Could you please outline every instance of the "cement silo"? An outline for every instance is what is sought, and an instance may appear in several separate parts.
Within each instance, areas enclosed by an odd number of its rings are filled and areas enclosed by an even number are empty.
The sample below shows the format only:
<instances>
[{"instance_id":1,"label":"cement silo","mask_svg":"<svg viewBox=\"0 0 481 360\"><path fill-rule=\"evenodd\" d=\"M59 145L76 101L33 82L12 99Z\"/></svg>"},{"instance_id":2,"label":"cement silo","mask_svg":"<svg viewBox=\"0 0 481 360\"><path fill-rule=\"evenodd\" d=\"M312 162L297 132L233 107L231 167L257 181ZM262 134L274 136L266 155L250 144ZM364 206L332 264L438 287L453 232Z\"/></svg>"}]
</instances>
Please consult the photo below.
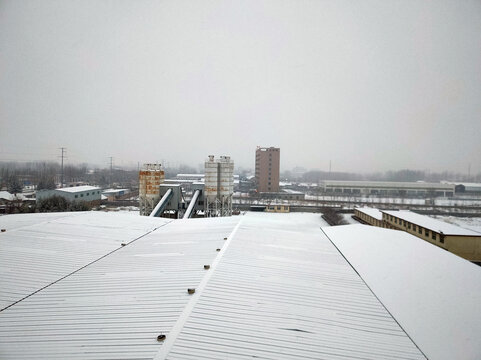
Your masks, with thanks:
<instances>
[{"instance_id":1,"label":"cement silo","mask_svg":"<svg viewBox=\"0 0 481 360\"><path fill-rule=\"evenodd\" d=\"M233 183L233 169L234 165L229 156L221 156L219 162L219 171L218 175L219 181L219 198L221 205L220 212L220 216L231 216L232 214Z\"/></svg>"},{"instance_id":2,"label":"cement silo","mask_svg":"<svg viewBox=\"0 0 481 360\"><path fill-rule=\"evenodd\" d=\"M219 159L215 159L213 155L210 155L205 163L205 180L204 201L205 217L226 216L232 216L233 178L233 174L234 162L227 156L223 156Z\"/></svg>"},{"instance_id":3,"label":"cement silo","mask_svg":"<svg viewBox=\"0 0 481 360\"><path fill-rule=\"evenodd\" d=\"M160 199L159 185L164 182L165 178L164 172L162 169L161 164L144 164L142 168L139 173L139 209L140 215L148 216L152 211Z\"/></svg>"}]
</instances>

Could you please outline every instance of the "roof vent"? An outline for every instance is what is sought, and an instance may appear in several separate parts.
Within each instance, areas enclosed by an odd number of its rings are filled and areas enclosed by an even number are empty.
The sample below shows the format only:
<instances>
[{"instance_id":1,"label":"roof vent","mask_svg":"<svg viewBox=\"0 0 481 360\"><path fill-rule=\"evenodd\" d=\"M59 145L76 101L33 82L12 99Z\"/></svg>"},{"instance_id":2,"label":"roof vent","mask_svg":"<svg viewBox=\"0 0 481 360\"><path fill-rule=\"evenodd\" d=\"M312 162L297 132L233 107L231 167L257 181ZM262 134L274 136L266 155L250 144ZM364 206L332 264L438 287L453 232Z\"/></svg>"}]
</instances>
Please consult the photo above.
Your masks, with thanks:
<instances>
[{"instance_id":1,"label":"roof vent","mask_svg":"<svg viewBox=\"0 0 481 360\"><path fill-rule=\"evenodd\" d=\"M161 334L157 336L157 341L162 342L160 341L164 341L166 339L166 335L162 334Z\"/></svg>"},{"instance_id":2,"label":"roof vent","mask_svg":"<svg viewBox=\"0 0 481 360\"><path fill-rule=\"evenodd\" d=\"M194 294L195 292L195 288L188 288L187 290L188 294Z\"/></svg>"},{"instance_id":3,"label":"roof vent","mask_svg":"<svg viewBox=\"0 0 481 360\"><path fill-rule=\"evenodd\" d=\"M210 269L210 265L204 265L204 269L206 270Z\"/></svg>"},{"instance_id":4,"label":"roof vent","mask_svg":"<svg viewBox=\"0 0 481 360\"><path fill-rule=\"evenodd\" d=\"M124 246L126 246L126 243L121 243L122 248Z\"/></svg>"},{"instance_id":5,"label":"roof vent","mask_svg":"<svg viewBox=\"0 0 481 360\"><path fill-rule=\"evenodd\" d=\"M219 248L217 248L216 251L218 252L222 249Z\"/></svg>"},{"instance_id":6,"label":"roof vent","mask_svg":"<svg viewBox=\"0 0 481 360\"><path fill-rule=\"evenodd\" d=\"M6 229L1 229L1 232L6 232Z\"/></svg>"},{"instance_id":7,"label":"roof vent","mask_svg":"<svg viewBox=\"0 0 481 360\"><path fill-rule=\"evenodd\" d=\"M225 237L224 236L224 240L227 240L229 238Z\"/></svg>"}]
</instances>

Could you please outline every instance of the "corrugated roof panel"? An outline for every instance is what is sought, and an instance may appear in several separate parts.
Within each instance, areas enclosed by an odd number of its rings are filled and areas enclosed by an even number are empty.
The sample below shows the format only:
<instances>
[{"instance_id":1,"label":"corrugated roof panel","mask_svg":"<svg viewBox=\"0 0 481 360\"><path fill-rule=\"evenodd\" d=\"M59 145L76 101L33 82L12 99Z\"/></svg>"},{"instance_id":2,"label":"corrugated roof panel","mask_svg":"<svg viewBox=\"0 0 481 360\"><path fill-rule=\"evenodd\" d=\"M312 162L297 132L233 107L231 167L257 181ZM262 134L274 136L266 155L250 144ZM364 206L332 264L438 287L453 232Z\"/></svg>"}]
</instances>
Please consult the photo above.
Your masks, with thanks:
<instances>
[{"instance_id":1,"label":"corrugated roof panel","mask_svg":"<svg viewBox=\"0 0 481 360\"><path fill-rule=\"evenodd\" d=\"M208 271L204 269L204 265L212 263L219 254L216 250L225 244L224 238L231 233L239 218L227 218L177 220L145 236L7 309L0 313L0 351L1 359L152 359L162 345L157 340L158 334L166 334L169 338L169 332L192 297L186 292L189 287L196 288ZM105 229L108 234L113 229Z\"/></svg>"},{"instance_id":2,"label":"corrugated roof panel","mask_svg":"<svg viewBox=\"0 0 481 360\"><path fill-rule=\"evenodd\" d=\"M176 325L180 330L176 338L161 349L156 359L173 359L235 359L252 358L285 359L425 359L423 355L338 251L320 231L321 220L318 214L259 214L244 217L239 229L223 253L209 281L199 295L197 302L184 319L180 318Z\"/></svg>"},{"instance_id":3,"label":"corrugated roof panel","mask_svg":"<svg viewBox=\"0 0 481 360\"><path fill-rule=\"evenodd\" d=\"M118 214L111 214L100 212L85 212L83 213L58 213L54 215L36 214L28 215L23 218L19 216L7 216L0 218L0 221L8 223L8 230L0 235L0 310L23 298L116 249L120 248L122 243L127 243L170 221L166 219L156 219Z\"/></svg>"}]
</instances>

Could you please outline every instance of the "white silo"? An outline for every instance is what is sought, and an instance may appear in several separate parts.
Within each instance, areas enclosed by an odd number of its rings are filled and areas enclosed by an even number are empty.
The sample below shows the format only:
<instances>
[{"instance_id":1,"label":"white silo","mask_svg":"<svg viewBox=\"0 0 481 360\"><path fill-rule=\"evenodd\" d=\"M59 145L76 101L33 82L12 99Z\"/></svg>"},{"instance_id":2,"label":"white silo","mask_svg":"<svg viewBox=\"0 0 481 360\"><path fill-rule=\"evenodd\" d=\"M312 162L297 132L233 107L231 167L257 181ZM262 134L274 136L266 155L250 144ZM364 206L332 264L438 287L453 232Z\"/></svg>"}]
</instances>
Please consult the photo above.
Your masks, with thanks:
<instances>
[{"instance_id":1,"label":"white silo","mask_svg":"<svg viewBox=\"0 0 481 360\"><path fill-rule=\"evenodd\" d=\"M210 155L205 163L204 191L204 200L205 216L207 217L216 216L218 207L218 163L214 160L214 155Z\"/></svg>"},{"instance_id":2,"label":"white silo","mask_svg":"<svg viewBox=\"0 0 481 360\"><path fill-rule=\"evenodd\" d=\"M205 198L205 217L224 216L228 216L232 215L233 176L233 161L227 156L223 156L219 159L215 159L211 154L205 164L205 190L204 194Z\"/></svg>"},{"instance_id":3,"label":"white silo","mask_svg":"<svg viewBox=\"0 0 481 360\"><path fill-rule=\"evenodd\" d=\"M219 162L219 198L221 206L220 212L220 216L232 216L232 207L233 185L233 163L229 156L221 156Z\"/></svg>"}]
</instances>

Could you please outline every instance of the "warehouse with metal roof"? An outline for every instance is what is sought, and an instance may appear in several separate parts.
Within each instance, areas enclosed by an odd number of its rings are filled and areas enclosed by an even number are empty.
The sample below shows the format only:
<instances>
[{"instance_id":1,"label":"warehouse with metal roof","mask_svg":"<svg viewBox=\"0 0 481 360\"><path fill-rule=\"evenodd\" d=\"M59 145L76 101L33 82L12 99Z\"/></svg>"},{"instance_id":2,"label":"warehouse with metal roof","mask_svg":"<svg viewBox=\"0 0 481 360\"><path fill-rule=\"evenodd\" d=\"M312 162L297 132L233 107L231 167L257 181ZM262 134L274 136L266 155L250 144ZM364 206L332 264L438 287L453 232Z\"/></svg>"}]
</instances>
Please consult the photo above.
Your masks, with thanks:
<instances>
[{"instance_id":1,"label":"warehouse with metal roof","mask_svg":"<svg viewBox=\"0 0 481 360\"><path fill-rule=\"evenodd\" d=\"M289 213L251 213L235 217L178 220L96 212L14 215L0 217L0 227L7 231L0 233L0 288L2 292L0 318L0 359L239 359L254 358L277 359L424 359L431 356L430 342L443 349L460 343L450 344L430 334L425 325L405 318L406 300L398 296L400 303L385 297L385 288L371 281L364 267L374 254L364 260L341 245L337 235L328 231L346 229L342 236L356 245L357 234L364 231L358 242L380 238L366 233L378 229L361 225L327 228L319 214ZM433 263L431 272L424 274L426 283L437 270L462 272L464 282L458 284L458 293L464 298L463 310L443 321L444 331L455 331L460 322L465 321L470 332L479 333L481 329L472 319L479 319L479 310L470 300L479 295L480 271L476 266L446 252L442 252L443 265ZM409 252L408 243L395 240L400 232L382 229L386 247L378 256L389 258L392 244L397 252ZM462 345L467 358L479 358L481 351L479 343L466 341ZM451 310L449 301L436 303L436 312ZM433 297L446 285L441 279L434 290L423 289ZM424 263L412 257L406 267L410 271ZM390 262L379 262L376 266L379 274L389 270ZM397 281L404 281L401 269L397 269ZM449 290L452 279L446 281Z\"/></svg>"}]
</instances>

